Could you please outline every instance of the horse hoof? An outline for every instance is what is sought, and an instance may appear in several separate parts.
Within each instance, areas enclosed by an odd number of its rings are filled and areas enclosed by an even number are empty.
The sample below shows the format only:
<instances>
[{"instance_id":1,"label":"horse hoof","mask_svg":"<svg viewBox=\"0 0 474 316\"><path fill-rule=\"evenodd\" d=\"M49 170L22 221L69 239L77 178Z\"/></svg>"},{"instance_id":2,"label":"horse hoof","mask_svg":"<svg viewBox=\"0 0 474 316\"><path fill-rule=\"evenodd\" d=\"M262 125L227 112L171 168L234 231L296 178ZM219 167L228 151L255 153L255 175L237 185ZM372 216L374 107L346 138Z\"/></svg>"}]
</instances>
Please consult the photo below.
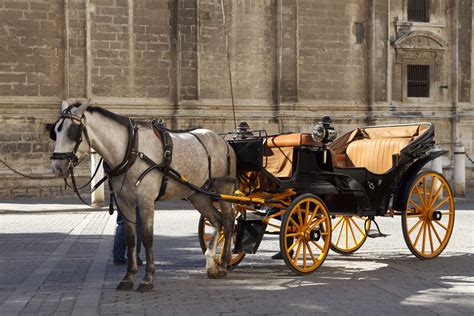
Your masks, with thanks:
<instances>
[{"instance_id":1,"label":"horse hoof","mask_svg":"<svg viewBox=\"0 0 474 316\"><path fill-rule=\"evenodd\" d=\"M207 268L207 272L208 278L213 279L217 279L218 277L219 271L217 267L212 267L208 269Z\"/></svg>"},{"instance_id":2,"label":"horse hoof","mask_svg":"<svg viewBox=\"0 0 474 316\"><path fill-rule=\"evenodd\" d=\"M116 289L118 291L125 291L133 289L133 282L127 282L121 281L123 282L120 282Z\"/></svg>"},{"instance_id":3,"label":"horse hoof","mask_svg":"<svg viewBox=\"0 0 474 316\"><path fill-rule=\"evenodd\" d=\"M154 286L153 287L153 283L141 283L138 287L136 291L141 293L148 292L152 291Z\"/></svg>"},{"instance_id":4,"label":"horse hoof","mask_svg":"<svg viewBox=\"0 0 474 316\"><path fill-rule=\"evenodd\" d=\"M219 270L218 273L218 278L225 278L227 275L227 270Z\"/></svg>"},{"instance_id":5,"label":"horse hoof","mask_svg":"<svg viewBox=\"0 0 474 316\"><path fill-rule=\"evenodd\" d=\"M220 270L220 269L216 267L212 267L207 270L208 279L209 278L214 279L218 279L226 277L227 273L227 270Z\"/></svg>"}]
</instances>

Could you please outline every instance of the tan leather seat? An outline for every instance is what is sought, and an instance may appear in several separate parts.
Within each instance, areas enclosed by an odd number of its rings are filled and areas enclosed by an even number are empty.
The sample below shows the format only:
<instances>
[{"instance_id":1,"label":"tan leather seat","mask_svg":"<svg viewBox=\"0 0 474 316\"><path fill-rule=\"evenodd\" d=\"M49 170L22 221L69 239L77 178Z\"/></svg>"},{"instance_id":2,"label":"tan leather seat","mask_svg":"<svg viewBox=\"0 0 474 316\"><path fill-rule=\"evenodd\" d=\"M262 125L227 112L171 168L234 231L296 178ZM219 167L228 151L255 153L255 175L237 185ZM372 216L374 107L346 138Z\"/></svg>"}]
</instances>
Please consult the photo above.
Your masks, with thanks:
<instances>
[{"instance_id":1,"label":"tan leather seat","mask_svg":"<svg viewBox=\"0 0 474 316\"><path fill-rule=\"evenodd\" d=\"M392 155L400 153L400 150L410 143L411 139L409 138L380 138L378 139L363 139L354 141L349 144L346 151L348 157L355 167L364 167L373 173L380 174L384 173L391 169L393 165Z\"/></svg>"}]
</instances>

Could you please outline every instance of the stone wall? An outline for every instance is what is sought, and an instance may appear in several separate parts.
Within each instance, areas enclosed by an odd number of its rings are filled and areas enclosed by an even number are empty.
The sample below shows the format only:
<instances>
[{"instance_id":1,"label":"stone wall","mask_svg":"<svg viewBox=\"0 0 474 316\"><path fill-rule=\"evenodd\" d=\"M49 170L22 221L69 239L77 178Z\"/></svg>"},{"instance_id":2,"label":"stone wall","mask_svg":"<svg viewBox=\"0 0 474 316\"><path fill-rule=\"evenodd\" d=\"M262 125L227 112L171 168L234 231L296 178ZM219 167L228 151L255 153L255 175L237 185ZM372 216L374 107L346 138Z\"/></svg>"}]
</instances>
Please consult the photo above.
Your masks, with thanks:
<instances>
[{"instance_id":1,"label":"stone wall","mask_svg":"<svg viewBox=\"0 0 474 316\"><path fill-rule=\"evenodd\" d=\"M443 148L451 149L453 97L452 90L453 52L459 55L456 140L464 143L468 152L473 156L473 135L472 78L474 66L472 62L472 0L459 0L459 13L453 12L453 1L431 0L431 23L414 23L407 21L406 1L343 0L224 0L229 52L237 121L245 120L255 129L265 128L271 133L294 131L309 131L322 115L332 115L339 133L367 124L405 123L415 121L431 121L436 124L438 141ZM0 158L27 174L50 175L49 157L53 147L46 130L46 124L56 120L61 100L91 99L92 103L132 117L163 117L171 128L207 127L221 133L234 128L221 0L32 0L10 1L0 1L0 120ZM0 198L15 198L61 196L72 193L64 190L62 180L30 180L15 175L1 165ZM405 65L413 61L433 65L432 92L430 98L406 98ZM452 20L458 14L460 24L459 46L453 46ZM86 163L79 171L82 182L90 171ZM450 156L443 161L446 169L450 171ZM468 164L468 175L472 182L472 167Z\"/></svg>"}]
</instances>

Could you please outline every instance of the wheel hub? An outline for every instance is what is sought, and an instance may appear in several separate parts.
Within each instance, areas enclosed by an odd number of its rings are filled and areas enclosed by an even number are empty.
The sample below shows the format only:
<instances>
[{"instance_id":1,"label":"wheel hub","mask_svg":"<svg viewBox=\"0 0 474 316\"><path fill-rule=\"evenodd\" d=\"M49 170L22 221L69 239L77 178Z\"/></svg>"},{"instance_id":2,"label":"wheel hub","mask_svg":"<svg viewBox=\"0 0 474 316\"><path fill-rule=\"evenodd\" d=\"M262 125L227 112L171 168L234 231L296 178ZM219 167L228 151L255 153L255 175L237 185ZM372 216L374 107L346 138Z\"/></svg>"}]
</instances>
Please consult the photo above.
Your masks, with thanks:
<instances>
[{"instance_id":1,"label":"wheel hub","mask_svg":"<svg viewBox=\"0 0 474 316\"><path fill-rule=\"evenodd\" d=\"M437 221L441 220L442 216L442 213L439 211L434 211L432 214L432 219L436 221Z\"/></svg>"},{"instance_id":2,"label":"wheel hub","mask_svg":"<svg viewBox=\"0 0 474 316\"><path fill-rule=\"evenodd\" d=\"M308 239L312 241L319 241L321 237L321 233L319 229L314 229L309 232L309 237Z\"/></svg>"}]
</instances>

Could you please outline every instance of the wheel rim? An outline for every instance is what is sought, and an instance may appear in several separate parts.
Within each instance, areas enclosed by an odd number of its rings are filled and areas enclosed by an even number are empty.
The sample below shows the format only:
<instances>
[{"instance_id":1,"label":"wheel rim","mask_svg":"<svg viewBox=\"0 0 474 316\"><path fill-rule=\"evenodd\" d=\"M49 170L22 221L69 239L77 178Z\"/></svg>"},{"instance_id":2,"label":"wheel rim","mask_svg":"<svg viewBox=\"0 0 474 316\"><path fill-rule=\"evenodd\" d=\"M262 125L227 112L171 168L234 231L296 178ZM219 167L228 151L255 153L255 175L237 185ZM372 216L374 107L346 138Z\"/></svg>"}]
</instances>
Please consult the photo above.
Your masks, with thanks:
<instances>
[{"instance_id":1,"label":"wheel rim","mask_svg":"<svg viewBox=\"0 0 474 316\"><path fill-rule=\"evenodd\" d=\"M417 256L421 258L430 258L438 256L444 249L448 242L452 232L454 224L454 199L450 188L445 178L438 174L433 172L428 172L418 176L417 180L410 191L407 207L402 219L405 239L410 250Z\"/></svg>"},{"instance_id":2,"label":"wheel rim","mask_svg":"<svg viewBox=\"0 0 474 316\"><path fill-rule=\"evenodd\" d=\"M332 220L331 226L332 228L331 249L337 252L345 254L353 253L361 247L367 238L366 232L370 227L370 221L366 221L366 217L337 215Z\"/></svg>"},{"instance_id":3,"label":"wheel rim","mask_svg":"<svg viewBox=\"0 0 474 316\"><path fill-rule=\"evenodd\" d=\"M202 248L203 252L205 252L212 236L213 230L214 229L210 222L205 217L201 225L203 239L204 243L201 243ZM219 235L216 252L216 257L222 260L224 243L225 238L224 237L224 232L223 227ZM232 258L229 266L234 266L241 262L246 253L242 252L234 255L232 252ZM233 239L231 247L231 252L233 249L235 244L236 238L236 233L233 234ZM234 226L234 233L237 230L236 223Z\"/></svg>"},{"instance_id":4,"label":"wheel rim","mask_svg":"<svg viewBox=\"0 0 474 316\"><path fill-rule=\"evenodd\" d=\"M285 216L282 226L281 239L283 256L286 264L296 272L303 273L308 273L312 272L320 266L324 261L329 250L331 234L331 222L327 211L323 203L318 198L309 197L302 199L294 204Z\"/></svg>"}]
</instances>

